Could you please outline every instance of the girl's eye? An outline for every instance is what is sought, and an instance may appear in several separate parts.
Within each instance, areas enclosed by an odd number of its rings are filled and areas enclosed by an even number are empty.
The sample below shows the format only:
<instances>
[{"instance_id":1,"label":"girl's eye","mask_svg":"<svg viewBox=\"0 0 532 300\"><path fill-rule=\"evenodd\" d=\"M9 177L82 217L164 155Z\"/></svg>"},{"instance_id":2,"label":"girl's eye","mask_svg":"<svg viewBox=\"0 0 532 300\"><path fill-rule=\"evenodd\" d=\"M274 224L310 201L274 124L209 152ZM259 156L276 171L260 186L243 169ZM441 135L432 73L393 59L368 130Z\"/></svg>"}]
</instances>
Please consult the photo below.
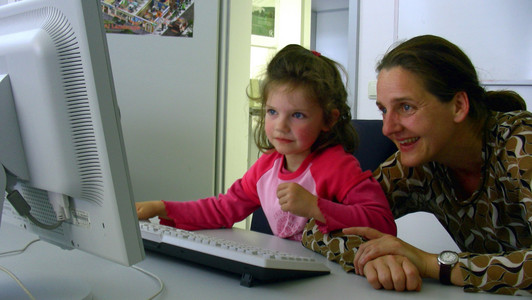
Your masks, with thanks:
<instances>
[{"instance_id":1,"label":"girl's eye","mask_svg":"<svg viewBox=\"0 0 532 300\"><path fill-rule=\"evenodd\" d=\"M300 113L301 112L297 112L292 115L297 119L301 119L305 117L304 114Z\"/></svg>"},{"instance_id":2,"label":"girl's eye","mask_svg":"<svg viewBox=\"0 0 532 300\"><path fill-rule=\"evenodd\" d=\"M275 115L276 113L277 112L273 109L267 109L266 113L269 115Z\"/></svg>"}]
</instances>

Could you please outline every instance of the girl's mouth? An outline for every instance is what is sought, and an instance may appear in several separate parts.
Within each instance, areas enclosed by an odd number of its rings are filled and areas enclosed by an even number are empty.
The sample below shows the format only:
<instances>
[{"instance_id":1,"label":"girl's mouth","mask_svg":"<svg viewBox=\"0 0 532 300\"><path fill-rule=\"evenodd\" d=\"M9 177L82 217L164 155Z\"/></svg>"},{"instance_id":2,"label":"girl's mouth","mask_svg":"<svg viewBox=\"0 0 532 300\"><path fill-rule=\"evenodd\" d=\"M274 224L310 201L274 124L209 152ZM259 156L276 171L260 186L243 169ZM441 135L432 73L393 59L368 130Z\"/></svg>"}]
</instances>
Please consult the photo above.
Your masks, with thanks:
<instances>
[{"instance_id":1,"label":"girl's mouth","mask_svg":"<svg viewBox=\"0 0 532 300\"><path fill-rule=\"evenodd\" d=\"M292 142L292 140L283 138L276 138L277 141L281 143L288 143Z\"/></svg>"}]
</instances>

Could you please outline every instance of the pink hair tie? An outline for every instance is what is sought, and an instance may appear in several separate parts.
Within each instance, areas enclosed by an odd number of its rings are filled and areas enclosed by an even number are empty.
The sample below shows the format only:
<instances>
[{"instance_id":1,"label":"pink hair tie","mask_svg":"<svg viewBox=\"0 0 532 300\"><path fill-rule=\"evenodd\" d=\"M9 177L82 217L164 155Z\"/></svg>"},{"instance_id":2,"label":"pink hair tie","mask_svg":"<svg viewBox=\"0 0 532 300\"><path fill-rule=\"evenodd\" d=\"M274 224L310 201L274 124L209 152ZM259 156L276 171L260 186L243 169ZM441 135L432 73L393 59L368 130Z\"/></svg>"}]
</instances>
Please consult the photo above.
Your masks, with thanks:
<instances>
[{"instance_id":1,"label":"pink hair tie","mask_svg":"<svg viewBox=\"0 0 532 300\"><path fill-rule=\"evenodd\" d=\"M321 53L313 50L310 51L316 56L319 57L321 56Z\"/></svg>"}]
</instances>

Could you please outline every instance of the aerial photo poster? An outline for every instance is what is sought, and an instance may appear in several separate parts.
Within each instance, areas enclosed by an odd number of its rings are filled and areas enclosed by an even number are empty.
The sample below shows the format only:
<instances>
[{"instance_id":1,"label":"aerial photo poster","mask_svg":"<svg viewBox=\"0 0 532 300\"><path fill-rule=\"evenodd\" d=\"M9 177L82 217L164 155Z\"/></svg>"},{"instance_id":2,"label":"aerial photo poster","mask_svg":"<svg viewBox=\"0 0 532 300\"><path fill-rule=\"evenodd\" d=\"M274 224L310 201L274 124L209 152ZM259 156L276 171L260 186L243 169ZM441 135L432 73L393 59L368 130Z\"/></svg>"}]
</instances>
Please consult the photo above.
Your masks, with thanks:
<instances>
[{"instance_id":1,"label":"aerial photo poster","mask_svg":"<svg viewBox=\"0 0 532 300\"><path fill-rule=\"evenodd\" d=\"M107 33L113 33L143 35L149 34L153 35L183 37L193 37L194 9L194 0L101 0L105 28Z\"/></svg>"}]
</instances>

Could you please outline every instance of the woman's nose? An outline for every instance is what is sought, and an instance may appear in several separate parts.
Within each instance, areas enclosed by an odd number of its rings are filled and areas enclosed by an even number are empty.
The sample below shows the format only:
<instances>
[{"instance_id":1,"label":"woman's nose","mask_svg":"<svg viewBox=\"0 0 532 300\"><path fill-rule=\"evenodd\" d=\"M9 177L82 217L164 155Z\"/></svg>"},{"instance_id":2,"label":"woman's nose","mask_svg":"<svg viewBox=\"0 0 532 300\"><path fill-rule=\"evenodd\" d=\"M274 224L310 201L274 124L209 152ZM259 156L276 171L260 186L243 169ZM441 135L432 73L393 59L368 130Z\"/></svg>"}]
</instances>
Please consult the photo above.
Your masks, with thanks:
<instances>
[{"instance_id":1,"label":"woman's nose","mask_svg":"<svg viewBox=\"0 0 532 300\"><path fill-rule=\"evenodd\" d=\"M383 116L383 125L382 129L383 135L388 136L388 137L394 133L400 130L400 124L397 119L397 115L392 113L388 113Z\"/></svg>"}]
</instances>

